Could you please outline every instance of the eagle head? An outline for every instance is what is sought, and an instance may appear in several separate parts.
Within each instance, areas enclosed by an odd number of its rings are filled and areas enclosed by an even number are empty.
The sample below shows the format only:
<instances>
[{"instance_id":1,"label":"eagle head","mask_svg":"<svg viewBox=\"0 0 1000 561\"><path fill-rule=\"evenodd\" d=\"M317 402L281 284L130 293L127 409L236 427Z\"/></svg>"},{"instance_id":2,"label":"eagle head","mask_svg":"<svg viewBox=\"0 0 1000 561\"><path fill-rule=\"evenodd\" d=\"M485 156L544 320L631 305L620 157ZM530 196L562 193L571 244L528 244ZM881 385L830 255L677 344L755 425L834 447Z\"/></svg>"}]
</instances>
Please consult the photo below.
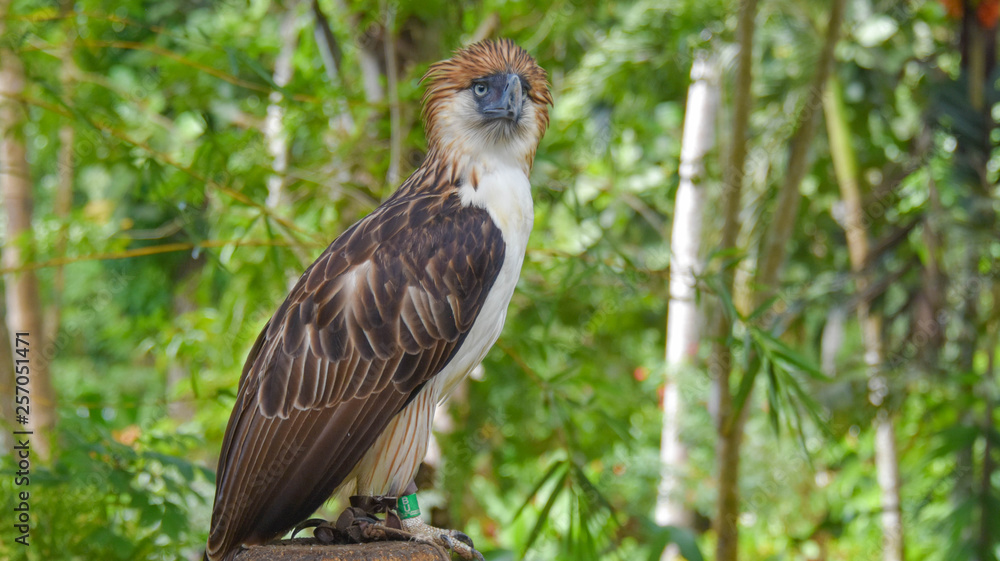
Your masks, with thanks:
<instances>
[{"instance_id":1,"label":"eagle head","mask_svg":"<svg viewBox=\"0 0 1000 561\"><path fill-rule=\"evenodd\" d=\"M424 100L423 114L430 150L439 149L448 153L473 151L504 154L531 163L536 148L548 125L548 106L553 103L545 72L527 52L508 39L482 41L455 52L452 58L431 65L423 79L427 84Z\"/></svg>"}]
</instances>

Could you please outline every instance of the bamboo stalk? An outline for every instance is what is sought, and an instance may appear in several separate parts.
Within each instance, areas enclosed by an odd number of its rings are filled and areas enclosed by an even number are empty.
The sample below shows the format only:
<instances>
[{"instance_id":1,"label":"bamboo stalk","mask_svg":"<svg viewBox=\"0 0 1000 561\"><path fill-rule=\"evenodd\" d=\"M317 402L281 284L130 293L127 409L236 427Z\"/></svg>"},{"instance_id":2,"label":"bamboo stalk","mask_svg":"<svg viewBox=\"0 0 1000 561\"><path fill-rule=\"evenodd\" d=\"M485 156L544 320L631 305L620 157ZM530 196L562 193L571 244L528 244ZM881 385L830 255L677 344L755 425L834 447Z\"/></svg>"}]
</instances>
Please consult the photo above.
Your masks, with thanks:
<instances>
[{"instance_id":1,"label":"bamboo stalk","mask_svg":"<svg viewBox=\"0 0 1000 561\"><path fill-rule=\"evenodd\" d=\"M666 363L661 444L661 477L655 513L658 525L691 527L693 517L682 496L687 460L687 451L680 434L684 413L679 380L696 355L701 323L696 302L696 282L701 270L700 253L705 192L700 185L704 178L704 157L714 143L715 122L718 100L716 62L700 52L692 66L682 141L680 169L680 184L677 192L671 236L671 258L666 346ZM662 559L675 559L679 552L675 545L664 550Z\"/></svg>"},{"instance_id":2,"label":"bamboo stalk","mask_svg":"<svg viewBox=\"0 0 1000 561\"><path fill-rule=\"evenodd\" d=\"M798 117L796 128L789 142L789 158L786 173L777 197L776 206L760 251L754 278L745 277L744 281L754 285L744 287L752 300L752 308L756 309L771 297L781 269L787 255L786 246L795 224L801 195L800 188L809 161L810 147L815 134L818 110L822 100L822 94L833 63L835 46L839 38L846 0L833 0L829 20L817 66L805 105ZM734 411L729 383L731 365L728 350L723 347L717 355L721 359L718 365L717 390L719 402L717 460L719 484L719 494L715 525L718 536L715 561L733 561L737 558L739 506L738 486L740 451L747 408L743 406ZM725 345L725 337L718 337L716 345ZM728 337L728 327L716 333ZM741 39L741 49L752 47L752 41L744 46ZM734 142L738 142L744 137L734 136ZM751 357L750 364L756 364L756 357ZM743 159L738 162L742 173ZM746 24L752 28L752 18ZM741 10L741 29L744 23Z\"/></svg>"},{"instance_id":3,"label":"bamboo stalk","mask_svg":"<svg viewBox=\"0 0 1000 561\"><path fill-rule=\"evenodd\" d=\"M23 105L18 101L25 87L24 70L20 58L0 44L0 192L6 214L7 230L2 252L2 265L6 270L23 265L33 243L32 217L34 200L25 144L18 130L24 121L25 113ZM51 459L51 434L56 422L56 397L50 376L50 362L42 352L46 347L43 311L37 278L33 271L5 274L6 324L12 350L25 349L24 343L18 344L18 340L27 340L27 350L33 358L29 364L30 372L25 388L30 396L30 407L20 428L32 431L31 449L43 462ZM10 0L0 0L0 36L4 36L10 4Z\"/></svg>"},{"instance_id":4,"label":"bamboo stalk","mask_svg":"<svg viewBox=\"0 0 1000 561\"><path fill-rule=\"evenodd\" d=\"M389 164L386 178L389 187L395 187L401 178L402 141L400 104L398 90L397 61L395 35L395 19L396 5L392 3L383 3L384 23L384 42L390 125L390 145Z\"/></svg>"},{"instance_id":5,"label":"bamboo stalk","mask_svg":"<svg viewBox=\"0 0 1000 561\"><path fill-rule=\"evenodd\" d=\"M731 355L727 343L733 326L720 309L716 314L715 322L711 331L714 340L708 366L717 403L716 426L718 436L716 461L719 492L713 526L717 534L716 561L735 561L737 554L739 498L737 489L738 465L738 435L732 435L728 428L732 411L732 395L730 386L731 368ZM724 219L719 250L725 252L734 249L740 228L739 214L747 149L747 132L752 99L751 88L752 82L753 44L757 0L741 1L737 32L739 47L736 79L733 96L734 109L730 150L724 163L723 206ZM727 266L721 273L724 290L732 291L734 284L734 271Z\"/></svg>"},{"instance_id":6,"label":"bamboo stalk","mask_svg":"<svg viewBox=\"0 0 1000 561\"><path fill-rule=\"evenodd\" d=\"M882 556L885 561L901 561L905 558L902 514L900 504L900 486L897 448L893 418L883 406L887 397L888 384L884 377L884 351L882 335L882 316L870 308L871 299L862 298L857 305L858 320L862 328L866 364L868 369L870 394L869 399L878 409L873 423L875 431L875 461L882 508L881 519L883 534L883 547ZM832 160L845 207L844 227L846 235L851 266L856 275L858 293L864 292L871 283L871 271L866 266L869 260L869 240L857 177L856 161L851 143L838 81L832 76L828 84L828 95L823 99Z\"/></svg>"}]
</instances>

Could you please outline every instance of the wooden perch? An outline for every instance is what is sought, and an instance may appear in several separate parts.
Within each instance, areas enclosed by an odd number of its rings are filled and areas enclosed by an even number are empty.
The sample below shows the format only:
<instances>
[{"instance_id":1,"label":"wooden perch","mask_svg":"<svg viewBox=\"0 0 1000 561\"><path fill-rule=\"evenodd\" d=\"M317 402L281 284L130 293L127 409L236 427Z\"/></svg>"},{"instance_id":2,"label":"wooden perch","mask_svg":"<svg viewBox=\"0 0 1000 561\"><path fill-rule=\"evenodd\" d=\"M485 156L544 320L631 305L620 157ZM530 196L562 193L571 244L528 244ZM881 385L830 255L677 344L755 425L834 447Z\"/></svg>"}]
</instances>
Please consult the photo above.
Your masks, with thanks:
<instances>
[{"instance_id":1,"label":"wooden perch","mask_svg":"<svg viewBox=\"0 0 1000 561\"><path fill-rule=\"evenodd\" d=\"M313 538L298 538L257 546L251 546L236 556L235 561L450 561L450 556L443 550L432 545L412 542L390 541L351 545L325 545Z\"/></svg>"}]
</instances>

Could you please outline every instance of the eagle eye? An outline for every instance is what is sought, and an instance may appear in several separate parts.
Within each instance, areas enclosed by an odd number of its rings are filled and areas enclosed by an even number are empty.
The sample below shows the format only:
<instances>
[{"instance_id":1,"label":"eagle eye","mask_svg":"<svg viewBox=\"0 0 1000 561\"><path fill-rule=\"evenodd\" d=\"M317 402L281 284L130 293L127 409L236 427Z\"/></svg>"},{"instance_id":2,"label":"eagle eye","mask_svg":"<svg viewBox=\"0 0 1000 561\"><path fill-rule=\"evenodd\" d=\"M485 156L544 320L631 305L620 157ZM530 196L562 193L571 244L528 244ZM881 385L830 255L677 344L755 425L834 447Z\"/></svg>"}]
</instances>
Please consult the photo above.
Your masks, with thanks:
<instances>
[{"instance_id":1,"label":"eagle eye","mask_svg":"<svg viewBox=\"0 0 1000 561\"><path fill-rule=\"evenodd\" d=\"M482 97L486 95L489 91L489 87L487 84L480 82L474 84L473 89L473 93L478 97Z\"/></svg>"}]
</instances>

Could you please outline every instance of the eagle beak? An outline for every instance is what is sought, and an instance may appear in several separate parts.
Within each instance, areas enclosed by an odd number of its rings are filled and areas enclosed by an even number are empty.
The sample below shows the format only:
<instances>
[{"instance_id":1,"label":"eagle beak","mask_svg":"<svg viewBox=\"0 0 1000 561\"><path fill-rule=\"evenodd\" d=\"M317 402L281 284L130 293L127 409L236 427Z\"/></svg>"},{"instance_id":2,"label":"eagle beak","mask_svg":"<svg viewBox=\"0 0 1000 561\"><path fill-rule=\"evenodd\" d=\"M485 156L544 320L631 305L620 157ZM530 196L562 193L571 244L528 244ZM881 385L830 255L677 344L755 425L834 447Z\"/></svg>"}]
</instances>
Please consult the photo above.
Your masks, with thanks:
<instances>
[{"instance_id":1,"label":"eagle beak","mask_svg":"<svg viewBox=\"0 0 1000 561\"><path fill-rule=\"evenodd\" d=\"M521 114L522 102L522 90L520 78L517 74L510 74L507 78L503 91L497 100L484 107L484 114L492 118L499 118L506 119L513 122L517 122Z\"/></svg>"}]
</instances>

